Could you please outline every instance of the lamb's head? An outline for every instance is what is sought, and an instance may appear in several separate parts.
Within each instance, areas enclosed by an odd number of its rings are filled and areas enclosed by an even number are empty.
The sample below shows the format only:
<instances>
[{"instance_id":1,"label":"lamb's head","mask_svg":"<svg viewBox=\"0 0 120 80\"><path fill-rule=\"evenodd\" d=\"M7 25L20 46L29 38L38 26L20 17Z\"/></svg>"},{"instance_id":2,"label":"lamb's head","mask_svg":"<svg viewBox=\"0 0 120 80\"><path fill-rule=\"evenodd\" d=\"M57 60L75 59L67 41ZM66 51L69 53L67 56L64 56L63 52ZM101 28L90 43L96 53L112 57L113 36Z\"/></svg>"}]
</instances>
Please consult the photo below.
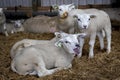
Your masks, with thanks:
<instances>
[{"instance_id":1,"label":"lamb's head","mask_svg":"<svg viewBox=\"0 0 120 80\"><path fill-rule=\"evenodd\" d=\"M79 53L80 47L79 43L78 38L82 37L82 38L87 35L85 33L75 34L67 34L66 32L65 36L61 36L63 37L59 39L55 44L57 47L61 47L67 52L74 55L78 55ZM62 35L64 35L63 32Z\"/></svg>"},{"instance_id":2,"label":"lamb's head","mask_svg":"<svg viewBox=\"0 0 120 80\"><path fill-rule=\"evenodd\" d=\"M13 24L14 22L14 27L16 30L16 32L24 31L23 25L24 21L23 19L20 20L11 21Z\"/></svg>"},{"instance_id":3,"label":"lamb's head","mask_svg":"<svg viewBox=\"0 0 120 80\"><path fill-rule=\"evenodd\" d=\"M68 16L68 12L74 9L75 9L75 5L74 4L70 4L66 5L65 4L58 6L58 12L60 17L63 18L67 18Z\"/></svg>"},{"instance_id":4,"label":"lamb's head","mask_svg":"<svg viewBox=\"0 0 120 80\"><path fill-rule=\"evenodd\" d=\"M96 17L96 15L92 14L78 14L74 15L74 18L77 18L78 27L81 29L87 29L89 26L91 19Z\"/></svg>"},{"instance_id":5,"label":"lamb's head","mask_svg":"<svg viewBox=\"0 0 120 80\"><path fill-rule=\"evenodd\" d=\"M25 20L18 20L14 21L14 26L17 28L19 28L23 25L24 21Z\"/></svg>"}]
</instances>

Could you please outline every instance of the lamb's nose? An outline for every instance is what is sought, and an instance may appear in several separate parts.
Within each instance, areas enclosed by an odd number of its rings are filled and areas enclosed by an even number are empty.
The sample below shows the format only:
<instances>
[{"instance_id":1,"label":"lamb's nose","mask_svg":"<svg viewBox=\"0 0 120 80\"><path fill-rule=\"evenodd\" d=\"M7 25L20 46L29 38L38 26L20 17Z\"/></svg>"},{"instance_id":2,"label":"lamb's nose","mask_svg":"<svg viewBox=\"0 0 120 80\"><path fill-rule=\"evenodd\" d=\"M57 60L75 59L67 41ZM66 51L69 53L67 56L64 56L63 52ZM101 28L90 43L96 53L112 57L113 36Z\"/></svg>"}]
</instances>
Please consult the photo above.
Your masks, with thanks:
<instances>
[{"instance_id":1,"label":"lamb's nose","mask_svg":"<svg viewBox=\"0 0 120 80\"><path fill-rule=\"evenodd\" d=\"M84 26L85 30L87 27L85 24Z\"/></svg>"},{"instance_id":2,"label":"lamb's nose","mask_svg":"<svg viewBox=\"0 0 120 80\"><path fill-rule=\"evenodd\" d=\"M80 47L80 45L78 44L74 45L77 47Z\"/></svg>"}]
</instances>

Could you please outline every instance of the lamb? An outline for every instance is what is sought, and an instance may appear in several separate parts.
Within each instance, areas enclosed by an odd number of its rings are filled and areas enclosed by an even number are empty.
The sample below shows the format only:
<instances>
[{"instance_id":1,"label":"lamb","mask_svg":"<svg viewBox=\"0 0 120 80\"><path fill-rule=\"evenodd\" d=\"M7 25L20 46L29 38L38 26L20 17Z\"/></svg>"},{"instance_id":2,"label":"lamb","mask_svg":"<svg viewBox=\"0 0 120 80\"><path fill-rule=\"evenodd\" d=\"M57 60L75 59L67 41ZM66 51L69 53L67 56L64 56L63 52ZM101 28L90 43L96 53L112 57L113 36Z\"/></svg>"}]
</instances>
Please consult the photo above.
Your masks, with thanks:
<instances>
[{"instance_id":1,"label":"lamb","mask_svg":"<svg viewBox=\"0 0 120 80\"><path fill-rule=\"evenodd\" d=\"M23 32L24 30L23 24L24 20L14 20L16 21L6 22L4 25L4 31L6 31L8 35L8 33L14 34L12 33ZM8 36L7 34L6 36Z\"/></svg>"},{"instance_id":2,"label":"lamb","mask_svg":"<svg viewBox=\"0 0 120 80\"><path fill-rule=\"evenodd\" d=\"M1 17L1 21L0 26L1 24L0 28L0 32L4 34L6 35L4 36L9 36L9 33L13 34L14 33L19 32L23 32L24 31L23 24L24 20L18 20L7 22L6 23L6 19L4 14L2 14Z\"/></svg>"},{"instance_id":3,"label":"lamb","mask_svg":"<svg viewBox=\"0 0 120 80\"><path fill-rule=\"evenodd\" d=\"M31 45L32 46L25 47L20 50L19 49L20 44L18 47L14 52L15 52L15 56L12 61L11 64L11 69L15 72L21 75L38 75L40 77L44 76L49 75L59 70L63 69L67 69L72 67L72 65L71 63L74 58L74 56L79 54L79 43L77 39L79 37L84 37L85 35L84 33L78 34L67 34L62 38L60 38L60 34L57 33L55 38L53 38L53 39L41 44Z\"/></svg>"},{"instance_id":4,"label":"lamb","mask_svg":"<svg viewBox=\"0 0 120 80\"><path fill-rule=\"evenodd\" d=\"M22 26L22 21L24 20L17 20L12 23L8 23L6 22L6 18L4 12L3 13L3 8L0 8L0 33L2 33L6 35L4 36L9 36L8 32L9 33L12 33L17 32L24 31L24 28Z\"/></svg>"},{"instance_id":5,"label":"lamb","mask_svg":"<svg viewBox=\"0 0 120 80\"><path fill-rule=\"evenodd\" d=\"M75 17L77 18L78 26L79 30L82 32L86 33L90 38L89 45L90 45L89 54L89 58L93 58L94 54L93 50L94 48L94 46L96 35L98 36L100 43L101 50L102 49L104 49L104 36L106 33L107 43L107 53L110 53L111 51L111 24L110 19L108 15L109 14L107 14L103 11L99 11L99 13L87 14L76 14ZM79 38L80 44L80 52L79 57L81 57L82 53L82 49L84 42L84 38ZM103 14L105 15L102 15ZM105 34L104 33L105 31Z\"/></svg>"},{"instance_id":6,"label":"lamb","mask_svg":"<svg viewBox=\"0 0 120 80\"><path fill-rule=\"evenodd\" d=\"M24 29L24 31L27 32L40 33L53 33L57 31L57 27L56 29L57 24L57 22L56 24L57 19L58 18L54 17L43 16L42 15L40 16L33 17L25 21L24 25L23 23Z\"/></svg>"}]
</instances>

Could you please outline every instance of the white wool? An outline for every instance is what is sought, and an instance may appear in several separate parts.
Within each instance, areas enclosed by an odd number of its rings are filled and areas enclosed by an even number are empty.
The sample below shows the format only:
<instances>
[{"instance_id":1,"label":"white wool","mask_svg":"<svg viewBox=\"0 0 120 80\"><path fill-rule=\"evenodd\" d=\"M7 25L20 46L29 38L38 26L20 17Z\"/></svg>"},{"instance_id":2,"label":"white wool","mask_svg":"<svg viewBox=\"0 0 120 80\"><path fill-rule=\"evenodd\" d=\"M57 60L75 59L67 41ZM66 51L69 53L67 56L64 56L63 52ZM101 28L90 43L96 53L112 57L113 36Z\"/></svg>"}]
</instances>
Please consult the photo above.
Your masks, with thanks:
<instances>
[{"instance_id":1,"label":"white wool","mask_svg":"<svg viewBox=\"0 0 120 80\"><path fill-rule=\"evenodd\" d=\"M56 24L57 18L55 17L41 16L35 16L37 17L33 17L31 18L26 20L24 24L23 24L25 32L29 32L38 33L55 33L53 32L57 31L57 27L56 29L57 23Z\"/></svg>"}]
</instances>

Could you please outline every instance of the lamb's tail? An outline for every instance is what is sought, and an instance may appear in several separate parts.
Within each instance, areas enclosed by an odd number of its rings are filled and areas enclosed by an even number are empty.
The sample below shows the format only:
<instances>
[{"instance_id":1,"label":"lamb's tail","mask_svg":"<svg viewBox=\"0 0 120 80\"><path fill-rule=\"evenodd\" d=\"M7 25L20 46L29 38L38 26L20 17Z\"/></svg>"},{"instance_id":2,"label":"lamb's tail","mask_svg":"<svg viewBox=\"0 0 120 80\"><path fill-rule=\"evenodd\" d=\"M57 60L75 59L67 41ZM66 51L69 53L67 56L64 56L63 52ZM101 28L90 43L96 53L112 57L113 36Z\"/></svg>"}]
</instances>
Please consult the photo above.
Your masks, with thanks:
<instances>
[{"instance_id":1,"label":"lamb's tail","mask_svg":"<svg viewBox=\"0 0 120 80\"><path fill-rule=\"evenodd\" d=\"M24 39L20 41L19 41L13 45L13 47L11 49L10 53L12 60L16 54L15 55L16 51L18 51L19 49L19 51L26 47L25 44L26 43L27 45L27 40L29 39Z\"/></svg>"}]
</instances>

